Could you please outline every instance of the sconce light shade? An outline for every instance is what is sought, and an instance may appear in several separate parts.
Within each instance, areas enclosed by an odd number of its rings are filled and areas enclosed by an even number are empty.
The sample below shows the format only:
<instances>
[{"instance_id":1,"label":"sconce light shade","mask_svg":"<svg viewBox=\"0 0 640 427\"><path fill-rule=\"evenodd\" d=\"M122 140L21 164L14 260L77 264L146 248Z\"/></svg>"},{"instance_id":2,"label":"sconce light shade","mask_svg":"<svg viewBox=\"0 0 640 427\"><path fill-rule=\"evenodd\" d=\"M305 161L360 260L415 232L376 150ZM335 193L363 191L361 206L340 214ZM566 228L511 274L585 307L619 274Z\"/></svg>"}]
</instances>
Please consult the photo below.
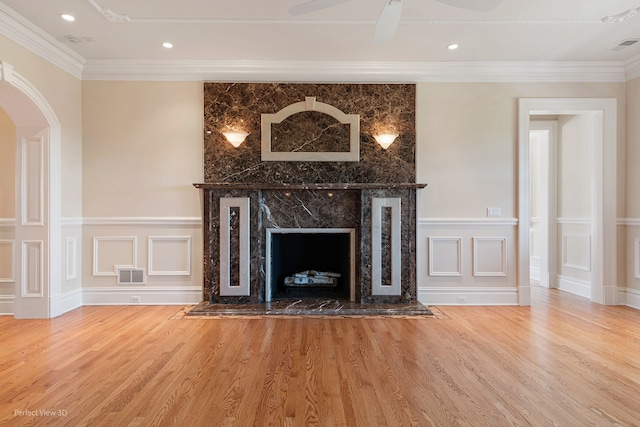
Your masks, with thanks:
<instances>
[{"instance_id":1,"label":"sconce light shade","mask_svg":"<svg viewBox=\"0 0 640 427\"><path fill-rule=\"evenodd\" d=\"M399 134L385 133L383 134L374 135L374 138L382 148L386 150L395 140Z\"/></svg>"},{"instance_id":2,"label":"sconce light shade","mask_svg":"<svg viewBox=\"0 0 640 427\"><path fill-rule=\"evenodd\" d=\"M243 131L239 131L233 130L235 131L228 131L222 132L225 137L233 146L237 148L238 147L244 142L249 133Z\"/></svg>"}]
</instances>

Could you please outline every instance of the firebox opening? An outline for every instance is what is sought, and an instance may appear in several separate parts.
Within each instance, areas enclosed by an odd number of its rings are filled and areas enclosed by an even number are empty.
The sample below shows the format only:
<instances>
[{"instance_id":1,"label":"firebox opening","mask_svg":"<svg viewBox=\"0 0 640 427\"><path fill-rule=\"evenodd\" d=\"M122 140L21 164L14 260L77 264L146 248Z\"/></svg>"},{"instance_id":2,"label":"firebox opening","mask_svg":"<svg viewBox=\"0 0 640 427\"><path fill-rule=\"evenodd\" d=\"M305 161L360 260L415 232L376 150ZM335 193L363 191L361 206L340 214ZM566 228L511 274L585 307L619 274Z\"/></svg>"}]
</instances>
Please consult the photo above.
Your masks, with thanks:
<instances>
[{"instance_id":1,"label":"firebox opening","mask_svg":"<svg viewBox=\"0 0 640 427\"><path fill-rule=\"evenodd\" d=\"M335 299L350 299L351 269L351 233L344 233L288 232L286 233L271 233L270 270L269 278L271 300L312 298Z\"/></svg>"}]
</instances>

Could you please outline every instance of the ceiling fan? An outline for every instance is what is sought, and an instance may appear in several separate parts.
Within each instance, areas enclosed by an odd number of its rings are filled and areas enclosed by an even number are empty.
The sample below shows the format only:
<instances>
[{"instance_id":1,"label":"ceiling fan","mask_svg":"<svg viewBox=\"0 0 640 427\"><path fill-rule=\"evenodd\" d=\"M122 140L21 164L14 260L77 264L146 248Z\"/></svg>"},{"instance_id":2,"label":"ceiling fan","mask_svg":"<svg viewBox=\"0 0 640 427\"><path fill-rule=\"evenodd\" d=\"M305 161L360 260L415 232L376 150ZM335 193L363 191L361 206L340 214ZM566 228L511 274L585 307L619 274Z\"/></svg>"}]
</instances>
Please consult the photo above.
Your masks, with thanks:
<instances>
[{"instance_id":1,"label":"ceiling fan","mask_svg":"<svg viewBox=\"0 0 640 427\"><path fill-rule=\"evenodd\" d=\"M385 0L385 5L380 14L377 22L374 37L374 41L379 44L388 42L392 39L401 20L402 6L402 0ZM440 3L469 10L487 12L494 10L500 4L502 0L434 0ZM313 12L351 1L352 0L309 0L294 6L289 9L290 14L296 16Z\"/></svg>"}]
</instances>

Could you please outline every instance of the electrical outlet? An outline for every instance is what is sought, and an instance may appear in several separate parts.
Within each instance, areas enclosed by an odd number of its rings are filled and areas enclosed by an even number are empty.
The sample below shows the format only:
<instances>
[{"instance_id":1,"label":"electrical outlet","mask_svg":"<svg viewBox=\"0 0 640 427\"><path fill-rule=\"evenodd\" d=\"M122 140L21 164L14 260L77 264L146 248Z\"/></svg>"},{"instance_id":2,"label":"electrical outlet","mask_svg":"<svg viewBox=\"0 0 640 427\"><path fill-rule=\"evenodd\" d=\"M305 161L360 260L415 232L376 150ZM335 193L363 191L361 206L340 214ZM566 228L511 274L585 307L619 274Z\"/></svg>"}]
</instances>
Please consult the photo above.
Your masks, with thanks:
<instances>
[{"instance_id":1,"label":"electrical outlet","mask_svg":"<svg viewBox=\"0 0 640 427\"><path fill-rule=\"evenodd\" d=\"M457 302L458 304L462 304L466 303L466 296L458 296L457 298Z\"/></svg>"},{"instance_id":2,"label":"electrical outlet","mask_svg":"<svg viewBox=\"0 0 640 427\"><path fill-rule=\"evenodd\" d=\"M133 303L140 303L141 301L141 297L139 296L131 296L130 298L130 302Z\"/></svg>"},{"instance_id":3,"label":"electrical outlet","mask_svg":"<svg viewBox=\"0 0 640 427\"><path fill-rule=\"evenodd\" d=\"M487 209L487 217L494 218L501 217L501 208L497 207L490 207L488 208Z\"/></svg>"}]
</instances>

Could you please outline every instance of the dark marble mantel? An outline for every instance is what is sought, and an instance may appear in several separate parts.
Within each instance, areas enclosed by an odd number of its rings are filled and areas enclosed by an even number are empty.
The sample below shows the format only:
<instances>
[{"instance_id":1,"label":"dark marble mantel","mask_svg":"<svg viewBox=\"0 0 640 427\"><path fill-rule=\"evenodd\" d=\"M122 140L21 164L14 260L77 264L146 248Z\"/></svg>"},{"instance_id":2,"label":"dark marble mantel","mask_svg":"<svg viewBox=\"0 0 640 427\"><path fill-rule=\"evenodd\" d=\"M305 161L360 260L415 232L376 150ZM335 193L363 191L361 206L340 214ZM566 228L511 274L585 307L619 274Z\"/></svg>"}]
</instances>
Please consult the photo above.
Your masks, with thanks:
<instances>
[{"instance_id":1,"label":"dark marble mantel","mask_svg":"<svg viewBox=\"0 0 640 427\"><path fill-rule=\"evenodd\" d=\"M233 189L266 190L352 190L375 189L389 190L396 189L418 189L425 188L428 184L412 183L320 183L292 184L270 183L244 183L222 182L216 182L212 183L194 183L195 188L216 190Z\"/></svg>"}]
</instances>

